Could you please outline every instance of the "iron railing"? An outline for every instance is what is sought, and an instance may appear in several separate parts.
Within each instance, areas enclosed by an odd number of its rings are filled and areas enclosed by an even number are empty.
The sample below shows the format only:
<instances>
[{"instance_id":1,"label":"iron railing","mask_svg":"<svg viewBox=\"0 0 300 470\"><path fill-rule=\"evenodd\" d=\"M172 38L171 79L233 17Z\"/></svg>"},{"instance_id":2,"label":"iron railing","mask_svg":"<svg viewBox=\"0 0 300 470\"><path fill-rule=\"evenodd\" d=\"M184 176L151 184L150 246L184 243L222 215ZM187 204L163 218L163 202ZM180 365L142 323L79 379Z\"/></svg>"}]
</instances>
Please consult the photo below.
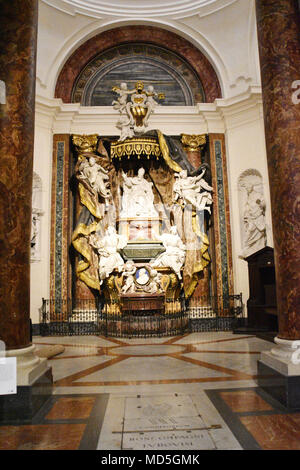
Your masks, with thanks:
<instances>
[{"instance_id":1,"label":"iron railing","mask_svg":"<svg viewBox=\"0 0 300 470\"><path fill-rule=\"evenodd\" d=\"M62 299L47 300L43 299L41 311L40 326L40 332L41 336L101 335L109 337L137 337L174 336L190 332L213 331L229 331L244 324L245 314L241 294L237 295L202 297L187 300L183 298L179 301L170 300L166 302L164 312L154 310L134 311L127 310L122 312L118 303L106 304L99 299L94 300Z\"/></svg>"}]
</instances>

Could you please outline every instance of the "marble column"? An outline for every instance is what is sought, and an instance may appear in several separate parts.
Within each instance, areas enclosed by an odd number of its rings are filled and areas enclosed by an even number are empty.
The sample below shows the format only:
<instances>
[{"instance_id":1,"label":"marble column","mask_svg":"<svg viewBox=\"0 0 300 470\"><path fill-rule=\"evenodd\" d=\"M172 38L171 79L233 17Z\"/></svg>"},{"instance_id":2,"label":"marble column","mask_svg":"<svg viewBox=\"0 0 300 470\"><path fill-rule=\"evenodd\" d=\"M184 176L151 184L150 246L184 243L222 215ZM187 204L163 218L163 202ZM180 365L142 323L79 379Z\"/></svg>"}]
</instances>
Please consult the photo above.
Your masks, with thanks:
<instances>
[{"instance_id":1,"label":"marble column","mask_svg":"<svg viewBox=\"0 0 300 470\"><path fill-rule=\"evenodd\" d=\"M201 164L203 163L201 154L203 146L206 144L206 134L197 135L182 134L180 138L189 161L195 169L198 169ZM200 302L202 307L210 307L209 298L209 271L206 266L202 272L201 272L198 283L192 295L190 305L193 306L198 307Z\"/></svg>"},{"instance_id":2,"label":"marble column","mask_svg":"<svg viewBox=\"0 0 300 470\"><path fill-rule=\"evenodd\" d=\"M300 165L300 105L295 98L295 86L300 77L300 40L299 27L300 21L297 0L256 0L258 38L260 58L267 155L270 186L274 244L279 332L276 340L277 346L272 349L271 354L262 356L262 361L289 376L290 374L300 376L300 357ZM300 392L297 399L300 407Z\"/></svg>"},{"instance_id":3,"label":"marble column","mask_svg":"<svg viewBox=\"0 0 300 470\"><path fill-rule=\"evenodd\" d=\"M197 135L181 134L181 141L188 158L189 162L192 164L195 169L199 168L202 162L201 153L201 149L206 143L206 134L201 135Z\"/></svg>"},{"instance_id":4,"label":"marble column","mask_svg":"<svg viewBox=\"0 0 300 470\"><path fill-rule=\"evenodd\" d=\"M30 250L31 228L31 211L33 164L35 94L36 52L38 9L37 0L0 0L0 79L5 83L5 99L0 106L0 270L0 338L5 344L6 356L17 357L17 385L27 385L45 370L45 363L34 355L34 347L31 343L30 324Z\"/></svg>"}]
</instances>

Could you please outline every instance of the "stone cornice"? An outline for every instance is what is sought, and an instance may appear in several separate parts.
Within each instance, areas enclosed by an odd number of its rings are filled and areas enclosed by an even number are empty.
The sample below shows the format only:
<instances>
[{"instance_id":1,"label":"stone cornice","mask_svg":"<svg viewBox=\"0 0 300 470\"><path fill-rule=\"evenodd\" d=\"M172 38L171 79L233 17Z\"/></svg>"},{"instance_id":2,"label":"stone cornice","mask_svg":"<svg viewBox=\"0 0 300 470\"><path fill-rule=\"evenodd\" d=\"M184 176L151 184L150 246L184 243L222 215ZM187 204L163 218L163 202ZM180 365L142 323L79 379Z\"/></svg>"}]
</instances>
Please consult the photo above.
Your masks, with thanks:
<instances>
[{"instance_id":1,"label":"stone cornice","mask_svg":"<svg viewBox=\"0 0 300 470\"><path fill-rule=\"evenodd\" d=\"M262 100L260 87L251 87L245 92L230 99L218 99L213 103L199 103L195 106L185 106L171 107L163 106L156 108L155 113L150 117L149 129L159 129L163 132L172 135L184 133L221 133L236 127L262 118ZM116 126L119 115L112 107L83 107L79 103L69 104L57 98L50 99L37 95L36 100L36 125L46 127L56 133L97 133L107 135L119 135Z\"/></svg>"}]
</instances>

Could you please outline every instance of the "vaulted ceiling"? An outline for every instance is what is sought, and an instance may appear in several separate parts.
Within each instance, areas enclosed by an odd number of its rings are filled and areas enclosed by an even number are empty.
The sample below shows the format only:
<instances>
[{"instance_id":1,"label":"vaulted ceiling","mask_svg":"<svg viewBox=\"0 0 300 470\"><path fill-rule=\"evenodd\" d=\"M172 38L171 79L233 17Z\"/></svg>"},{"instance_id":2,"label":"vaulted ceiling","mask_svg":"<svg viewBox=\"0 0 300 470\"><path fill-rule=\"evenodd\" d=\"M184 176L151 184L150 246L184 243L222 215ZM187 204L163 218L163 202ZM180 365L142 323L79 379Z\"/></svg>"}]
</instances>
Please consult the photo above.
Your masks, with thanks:
<instances>
[{"instance_id":1,"label":"vaulted ceiling","mask_svg":"<svg viewBox=\"0 0 300 470\"><path fill-rule=\"evenodd\" d=\"M190 15L199 14L200 16L208 14L225 7L237 0L179 0L175 2L170 0L149 0L145 1L135 0L127 0L125 3L124 0L43 0L44 2L61 10L74 14L79 13L97 17L108 16L152 17L159 16L167 16L175 18L185 17Z\"/></svg>"}]
</instances>

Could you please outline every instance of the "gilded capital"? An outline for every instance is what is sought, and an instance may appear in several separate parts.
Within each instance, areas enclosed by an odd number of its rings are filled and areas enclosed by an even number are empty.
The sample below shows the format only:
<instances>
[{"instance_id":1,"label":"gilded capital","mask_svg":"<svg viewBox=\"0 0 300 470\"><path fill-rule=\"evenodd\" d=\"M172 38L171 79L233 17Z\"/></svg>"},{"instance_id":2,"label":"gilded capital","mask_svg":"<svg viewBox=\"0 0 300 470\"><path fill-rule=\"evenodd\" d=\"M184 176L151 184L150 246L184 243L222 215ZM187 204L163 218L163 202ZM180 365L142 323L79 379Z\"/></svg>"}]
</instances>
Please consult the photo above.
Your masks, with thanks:
<instances>
[{"instance_id":1,"label":"gilded capital","mask_svg":"<svg viewBox=\"0 0 300 470\"><path fill-rule=\"evenodd\" d=\"M199 151L199 147L203 146L206 142L206 134L196 135L181 134L181 141L184 146L189 151Z\"/></svg>"},{"instance_id":2,"label":"gilded capital","mask_svg":"<svg viewBox=\"0 0 300 470\"><path fill-rule=\"evenodd\" d=\"M72 138L73 143L75 146L79 154L86 153L94 153L96 150L97 143L98 139L98 135L97 134L93 134L91 135L73 135Z\"/></svg>"}]
</instances>

